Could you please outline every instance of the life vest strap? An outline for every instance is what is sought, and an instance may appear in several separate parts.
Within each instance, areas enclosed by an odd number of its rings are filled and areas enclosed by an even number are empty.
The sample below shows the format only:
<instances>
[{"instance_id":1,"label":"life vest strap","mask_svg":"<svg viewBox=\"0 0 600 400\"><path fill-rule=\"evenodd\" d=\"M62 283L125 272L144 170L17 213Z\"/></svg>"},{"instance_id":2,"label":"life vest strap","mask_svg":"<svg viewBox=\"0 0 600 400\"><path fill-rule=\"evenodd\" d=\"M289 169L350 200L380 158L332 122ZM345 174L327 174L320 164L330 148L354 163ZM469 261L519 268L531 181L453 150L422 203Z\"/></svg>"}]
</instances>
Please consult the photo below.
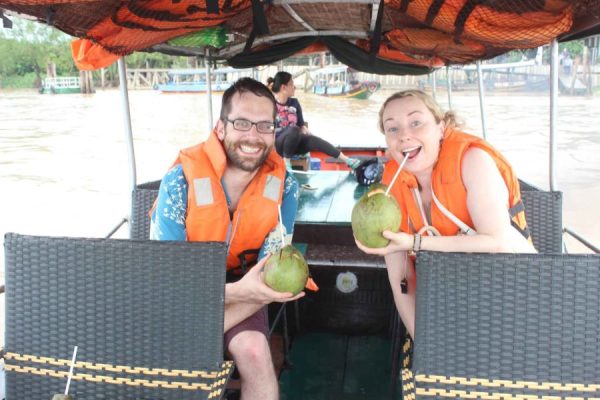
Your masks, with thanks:
<instances>
[{"instance_id":1,"label":"life vest strap","mask_svg":"<svg viewBox=\"0 0 600 400\"><path fill-rule=\"evenodd\" d=\"M238 256L240 262L239 266L232 268L227 271L228 279L231 277L240 277L246 274L250 268L256 265L258 260L258 255L261 249L248 249L241 252Z\"/></svg>"},{"instance_id":2,"label":"life vest strap","mask_svg":"<svg viewBox=\"0 0 600 400\"><path fill-rule=\"evenodd\" d=\"M433 21L439 13L443 4L444 4L444 0L433 0L428 9L425 21L425 24L431 26L433 22Z\"/></svg>"},{"instance_id":3,"label":"life vest strap","mask_svg":"<svg viewBox=\"0 0 600 400\"><path fill-rule=\"evenodd\" d=\"M515 229L525 237L525 239L530 240L531 238L531 232L527 225L520 227L516 221L516 216L521 213L525 211L524 203L520 200L508 210L509 212L511 224Z\"/></svg>"},{"instance_id":4,"label":"life vest strap","mask_svg":"<svg viewBox=\"0 0 600 400\"><path fill-rule=\"evenodd\" d=\"M432 189L432 198L440 211L458 227L461 232L466 235L476 235L477 233L476 231L458 218L439 201Z\"/></svg>"}]
</instances>

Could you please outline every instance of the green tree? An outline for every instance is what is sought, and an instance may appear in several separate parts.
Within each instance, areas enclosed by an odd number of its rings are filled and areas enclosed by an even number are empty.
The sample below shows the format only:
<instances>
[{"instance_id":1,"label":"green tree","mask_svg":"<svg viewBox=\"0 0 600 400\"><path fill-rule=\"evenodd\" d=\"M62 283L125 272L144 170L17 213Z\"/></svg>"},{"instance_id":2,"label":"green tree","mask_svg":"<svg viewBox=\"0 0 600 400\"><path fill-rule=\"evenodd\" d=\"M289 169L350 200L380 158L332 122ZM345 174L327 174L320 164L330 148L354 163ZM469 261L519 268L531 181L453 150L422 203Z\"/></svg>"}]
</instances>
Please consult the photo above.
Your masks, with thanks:
<instances>
[{"instance_id":1,"label":"green tree","mask_svg":"<svg viewBox=\"0 0 600 400\"><path fill-rule=\"evenodd\" d=\"M46 68L47 63L55 63L58 74L71 73L76 69L70 56L70 41L71 37L49 26L18 18L13 18L13 28L0 30L0 69L1 77L22 76L33 73L35 77L35 86L40 86L43 72Z\"/></svg>"}]
</instances>

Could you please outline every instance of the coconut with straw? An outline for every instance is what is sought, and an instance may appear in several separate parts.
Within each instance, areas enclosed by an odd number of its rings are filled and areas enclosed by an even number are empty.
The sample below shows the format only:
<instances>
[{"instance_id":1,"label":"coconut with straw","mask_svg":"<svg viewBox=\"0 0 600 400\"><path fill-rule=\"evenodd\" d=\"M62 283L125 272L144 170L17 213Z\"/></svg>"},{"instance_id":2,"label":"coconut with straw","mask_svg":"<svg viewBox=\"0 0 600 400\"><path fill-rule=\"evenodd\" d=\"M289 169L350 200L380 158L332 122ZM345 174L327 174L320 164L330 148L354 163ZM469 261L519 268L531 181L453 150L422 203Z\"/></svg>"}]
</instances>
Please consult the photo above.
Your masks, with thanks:
<instances>
[{"instance_id":1,"label":"coconut with straw","mask_svg":"<svg viewBox=\"0 0 600 400\"><path fill-rule=\"evenodd\" d=\"M301 292L305 286L309 277L309 273L308 266L301 252L292 245L286 245L281 213L281 209L279 206L279 220L281 235L281 249L271 255L264 267L264 280L267 285L276 291L281 292L290 292L295 295Z\"/></svg>"},{"instance_id":2,"label":"coconut with straw","mask_svg":"<svg viewBox=\"0 0 600 400\"><path fill-rule=\"evenodd\" d=\"M386 189L384 184L378 184L374 187L370 187L366 194L363 195L354 206L352 211L351 220L352 229L354 237L361 243L370 248L381 248L385 247L390 243L389 239L384 238L382 234L386 230L394 232L398 232L400 228L402 217L400 208L395 198L389 194L390 190L397 179L408 157L404 157L390 184Z\"/></svg>"}]
</instances>

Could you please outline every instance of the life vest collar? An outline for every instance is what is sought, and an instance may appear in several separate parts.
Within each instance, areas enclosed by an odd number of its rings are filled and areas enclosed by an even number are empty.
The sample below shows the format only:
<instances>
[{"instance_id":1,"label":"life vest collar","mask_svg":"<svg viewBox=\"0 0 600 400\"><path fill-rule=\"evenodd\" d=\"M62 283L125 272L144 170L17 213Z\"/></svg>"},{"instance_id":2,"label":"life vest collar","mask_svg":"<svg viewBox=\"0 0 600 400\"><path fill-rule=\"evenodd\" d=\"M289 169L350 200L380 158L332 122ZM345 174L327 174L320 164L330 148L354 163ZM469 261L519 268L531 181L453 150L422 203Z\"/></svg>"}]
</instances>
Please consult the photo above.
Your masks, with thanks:
<instances>
[{"instance_id":1,"label":"life vest collar","mask_svg":"<svg viewBox=\"0 0 600 400\"><path fill-rule=\"evenodd\" d=\"M218 177L221 178L223 175L227 164L227 160L225 150L223 144L219 138L217 133L217 129L215 127L204 144L206 153L211 164Z\"/></svg>"}]
</instances>

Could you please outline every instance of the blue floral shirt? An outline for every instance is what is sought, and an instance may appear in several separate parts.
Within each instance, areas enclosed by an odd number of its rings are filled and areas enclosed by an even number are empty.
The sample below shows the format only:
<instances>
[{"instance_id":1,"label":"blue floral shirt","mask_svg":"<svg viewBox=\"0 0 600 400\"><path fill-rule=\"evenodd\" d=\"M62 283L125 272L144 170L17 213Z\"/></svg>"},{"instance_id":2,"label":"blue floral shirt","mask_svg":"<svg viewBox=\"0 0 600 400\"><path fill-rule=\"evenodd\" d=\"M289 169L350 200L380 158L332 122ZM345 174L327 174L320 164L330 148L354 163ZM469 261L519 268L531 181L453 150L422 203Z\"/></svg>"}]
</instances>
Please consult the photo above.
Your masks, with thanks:
<instances>
[{"instance_id":1,"label":"blue floral shirt","mask_svg":"<svg viewBox=\"0 0 600 400\"><path fill-rule=\"evenodd\" d=\"M184 176L182 166L178 164L171 168L163 178L161 182L156 207L152 215L150 233L150 240L165 240L184 241L188 239L185 225L185 220L187 212L188 194L188 184ZM281 210L286 244L291 243L294 223L298 204L298 182L288 171L286 173ZM281 230L278 224L266 238L260 251L259 258L276 251L281 247ZM225 194L229 203L229 197L225 189Z\"/></svg>"}]
</instances>

